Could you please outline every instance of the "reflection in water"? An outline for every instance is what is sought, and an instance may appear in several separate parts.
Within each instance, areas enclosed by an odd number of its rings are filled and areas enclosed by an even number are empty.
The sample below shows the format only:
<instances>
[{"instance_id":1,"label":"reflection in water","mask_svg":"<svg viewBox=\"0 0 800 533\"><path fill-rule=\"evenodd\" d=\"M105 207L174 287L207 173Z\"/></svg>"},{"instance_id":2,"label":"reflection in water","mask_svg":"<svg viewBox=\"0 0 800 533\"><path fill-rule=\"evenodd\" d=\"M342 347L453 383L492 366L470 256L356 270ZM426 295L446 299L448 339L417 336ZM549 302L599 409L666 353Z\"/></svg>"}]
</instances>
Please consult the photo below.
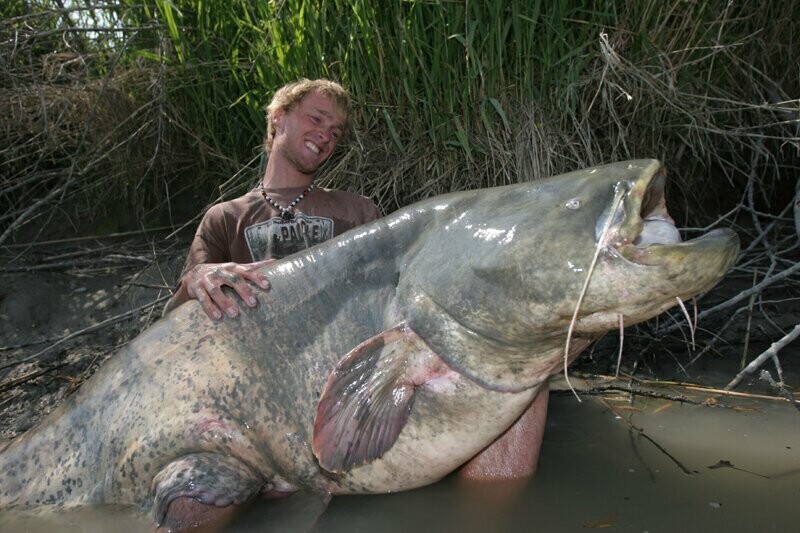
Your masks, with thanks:
<instances>
[{"instance_id":1,"label":"reflection in water","mask_svg":"<svg viewBox=\"0 0 800 533\"><path fill-rule=\"evenodd\" d=\"M14 532L39 533L105 533L111 531L118 533L139 531L144 532L154 530L152 519L133 507L113 506L97 506L65 510L60 510L46 506L34 510L21 512L0 511L0 531L10 533Z\"/></svg>"},{"instance_id":2,"label":"reflection in water","mask_svg":"<svg viewBox=\"0 0 800 533\"><path fill-rule=\"evenodd\" d=\"M587 397L580 404L570 395L551 395L548 420L537 476L518 503L496 516L484 502L487 495L466 494L450 480L417 491L387 496L335 498L313 532L390 531L413 533L432 531L586 532L596 529L631 532L796 531L800 523L800 414L786 403L747 400L736 405L740 410L689 405L654 399L637 399L632 409L626 404L615 412L631 422L620 419L597 398ZM733 468L719 462L727 461Z\"/></svg>"},{"instance_id":3,"label":"reflection in water","mask_svg":"<svg viewBox=\"0 0 800 533\"><path fill-rule=\"evenodd\" d=\"M626 532L723 531L797 531L800 496L800 422L797 411L785 403L748 400L735 405L739 410L688 405L652 399L637 399L636 404L611 411L603 401L589 396L579 405L571 395L553 395L550 400L548 423L537 476L518 501L499 507L495 490L466 489L449 478L431 487L392 495L335 497L319 520L321 499L309 496L256 504L228 530L240 532L257 531L372 532L377 531L411 533L453 531L502 532L506 531L585 532L600 528ZM129 508L95 508L43 518L0 513L0 531L70 531L152 531L150 519Z\"/></svg>"}]
</instances>

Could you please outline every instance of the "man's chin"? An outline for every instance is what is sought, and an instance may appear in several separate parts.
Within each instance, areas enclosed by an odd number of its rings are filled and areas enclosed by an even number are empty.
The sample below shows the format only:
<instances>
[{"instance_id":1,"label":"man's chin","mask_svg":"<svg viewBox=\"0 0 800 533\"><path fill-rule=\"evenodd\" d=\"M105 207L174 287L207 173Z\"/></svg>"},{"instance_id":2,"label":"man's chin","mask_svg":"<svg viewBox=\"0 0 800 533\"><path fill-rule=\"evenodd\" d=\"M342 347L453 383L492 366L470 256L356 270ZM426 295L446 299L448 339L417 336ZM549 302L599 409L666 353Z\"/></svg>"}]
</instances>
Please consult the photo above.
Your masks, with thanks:
<instances>
[{"instance_id":1,"label":"man's chin","mask_svg":"<svg viewBox=\"0 0 800 533\"><path fill-rule=\"evenodd\" d=\"M289 155L286 159L297 171L310 177L313 177L318 170L330 155L330 154L320 157L315 155L305 154L309 157L302 157L303 154L297 154L295 155Z\"/></svg>"},{"instance_id":2,"label":"man's chin","mask_svg":"<svg viewBox=\"0 0 800 533\"><path fill-rule=\"evenodd\" d=\"M324 162L324 160L312 165L298 166L298 170L302 173L307 175L313 178L314 175L322 165Z\"/></svg>"},{"instance_id":3,"label":"man's chin","mask_svg":"<svg viewBox=\"0 0 800 533\"><path fill-rule=\"evenodd\" d=\"M297 169L303 174L304 174L313 179L314 176L321 165L318 165L314 167L301 168Z\"/></svg>"}]
</instances>

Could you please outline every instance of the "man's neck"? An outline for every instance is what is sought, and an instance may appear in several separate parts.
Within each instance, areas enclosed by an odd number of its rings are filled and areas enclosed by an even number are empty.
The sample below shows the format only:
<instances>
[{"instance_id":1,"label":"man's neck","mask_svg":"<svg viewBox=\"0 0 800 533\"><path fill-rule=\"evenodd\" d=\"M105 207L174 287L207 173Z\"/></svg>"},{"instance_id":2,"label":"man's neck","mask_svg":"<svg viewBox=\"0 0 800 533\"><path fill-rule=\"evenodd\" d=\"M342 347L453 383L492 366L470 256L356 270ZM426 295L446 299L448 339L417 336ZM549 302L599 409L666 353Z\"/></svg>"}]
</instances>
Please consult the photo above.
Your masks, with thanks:
<instances>
[{"instance_id":1,"label":"man's neck","mask_svg":"<svg viewBox=\"0 0 800 533\"><path fill-rule=\"evenodd\" d=\"M271 189L301 187L307 187L313 180L313 175L309 175L298 171L295 167L288 165L282 165L274 164L271 160L268 161L266 169L262 179L265 188Z\"/></svg>"}]
</instances>

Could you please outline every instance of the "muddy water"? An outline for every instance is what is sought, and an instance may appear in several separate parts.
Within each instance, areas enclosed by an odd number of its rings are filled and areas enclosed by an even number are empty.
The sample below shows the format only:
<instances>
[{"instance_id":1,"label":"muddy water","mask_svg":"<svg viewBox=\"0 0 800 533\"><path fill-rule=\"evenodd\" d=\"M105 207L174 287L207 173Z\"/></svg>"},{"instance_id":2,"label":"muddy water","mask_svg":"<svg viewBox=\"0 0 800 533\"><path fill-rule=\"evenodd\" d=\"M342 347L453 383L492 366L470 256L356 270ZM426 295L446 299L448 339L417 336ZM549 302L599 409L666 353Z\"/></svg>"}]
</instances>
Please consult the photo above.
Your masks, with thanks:
<instances>
[{"instance_id":1,"label":"muddy water","mask_svg":"<svg viewBox=\"0 0 800 533\"><path fill-rule=\"evenodd\" d=\"M375 498L341 498L334 500L314 531L421 531L437 530L583 532L599 529L630 532L733 532L800 531L800 413L785 403L766 401L726 402L739 410L716 407L694 406L654 399L638 400L634 405L588 397L579 405L571 395L552 395L538 474L514 507L495 515L481 500L481 495L464 494L451 480L411 493Z\"/></svg>"},{"instance_id":2,"label":"muddy water","mask_svg":"<svg viewBox=\"0 0 800 533\"><path fill-rule=\"evenodd\" d=\"M587 397L579 404L571 395L553 394L537 478L511 503L492 491L465 488L449 478L431 487L393 495L335 498L317 519L325 503L314 497L300 497L255 505L229 529L233 531L396 532L459 531L497 532L508 531L583 532L599 529L629 532L768 532L800 531L800 413L786 403L761 400L725 401L731 408L686 405L657 399L638 399L632 406L622 399ZM50 518L0 515L0 531L52 531L55 524L59 531L146 531L152 528L149 519L130 509L104 509L64 513Z\"/></svg>"}]
</instances>

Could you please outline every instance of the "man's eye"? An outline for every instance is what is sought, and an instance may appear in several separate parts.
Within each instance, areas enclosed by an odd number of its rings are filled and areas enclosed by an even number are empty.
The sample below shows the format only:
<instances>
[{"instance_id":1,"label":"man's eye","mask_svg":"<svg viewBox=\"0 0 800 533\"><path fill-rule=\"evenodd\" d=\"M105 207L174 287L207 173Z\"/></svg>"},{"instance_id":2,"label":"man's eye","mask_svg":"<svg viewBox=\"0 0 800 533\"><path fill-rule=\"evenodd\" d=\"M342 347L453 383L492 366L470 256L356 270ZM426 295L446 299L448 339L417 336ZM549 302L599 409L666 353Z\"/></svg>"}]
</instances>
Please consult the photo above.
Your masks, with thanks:
<instances>
[{"instance_id":1,"label":"man's eye","mask_svg":"<svg viewBox=\"0 0 800 533\"><path fill-rule=\"evenodd\" d=\"M331 135L333 138L338 140L341 136L341 132L337 131L333 131L332 130Z\"/></svg>"},{"instance_id":2,"label":"man's eye","mask_svg":"<svg viewBox=\"0 0 800 533\"><path fill-rule=\"evenodd\" d=\"M311 120L316 124L319 124L320 122L320 118L312 115L311 117L310 115Z\"/></svg>"}]
</instances>

